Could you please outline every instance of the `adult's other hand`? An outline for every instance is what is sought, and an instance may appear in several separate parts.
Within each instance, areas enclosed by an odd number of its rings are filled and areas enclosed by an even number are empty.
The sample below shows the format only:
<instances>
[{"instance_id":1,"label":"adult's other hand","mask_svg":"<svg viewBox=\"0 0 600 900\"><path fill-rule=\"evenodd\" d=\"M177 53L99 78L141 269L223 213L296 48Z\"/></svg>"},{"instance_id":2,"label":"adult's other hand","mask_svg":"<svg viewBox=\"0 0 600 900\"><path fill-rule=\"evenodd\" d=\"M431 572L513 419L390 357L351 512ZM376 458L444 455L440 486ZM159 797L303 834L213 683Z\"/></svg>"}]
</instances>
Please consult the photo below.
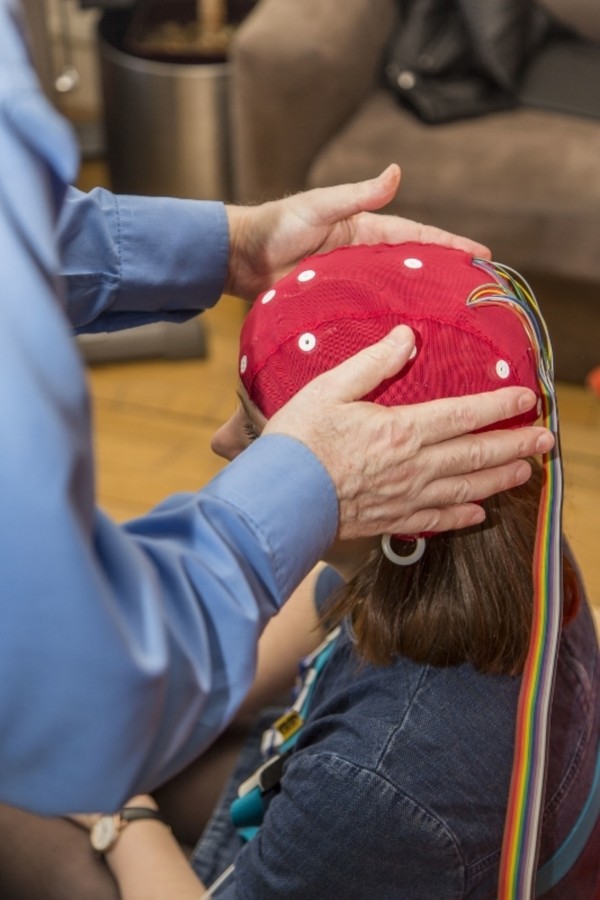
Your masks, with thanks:
<instances>
[{"instance_id":1,"label":"adult's other hand","mask_svg":"<svg viewBox=\"0 0 600 900\"><path fill-rule=\"evenodd\" d=\"M475 256L490 258L490 250L478 243L439 229L396 216L373 213L390 202L398 191L401 175L400 168L393 163L377 177L363 182L315 189L256 206L227 206L230 232L230 262L225 292L251 300L290 270L306 256L350 244L397 243L407 241L435 243L463 250Z\"/></svg>"}]
</instances>

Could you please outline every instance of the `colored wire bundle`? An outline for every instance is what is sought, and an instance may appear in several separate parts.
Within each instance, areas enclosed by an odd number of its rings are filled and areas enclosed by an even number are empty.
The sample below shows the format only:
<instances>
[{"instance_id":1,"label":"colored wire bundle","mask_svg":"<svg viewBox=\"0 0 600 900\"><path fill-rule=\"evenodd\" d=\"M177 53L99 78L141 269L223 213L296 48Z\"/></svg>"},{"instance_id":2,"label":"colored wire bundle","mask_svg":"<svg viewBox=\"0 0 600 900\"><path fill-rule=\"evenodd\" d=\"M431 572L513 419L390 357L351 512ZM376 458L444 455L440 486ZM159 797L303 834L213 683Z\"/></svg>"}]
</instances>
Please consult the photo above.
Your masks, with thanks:
<instances>
[{"instance_id":1,"label":"colored wire bundle","mask_svg":"<svg viewBox=\"0 0 600 900\"><path fill-rule=\"evenodd\" d=\"M562 620L562 505L563 483L559 439L557 402L555 393L552 350L547 330L533 292L519 275L508 267L482 260L473 260L475 264L490 274L493 282L474 291L466 304L492 303L510 306L520 317L527 331L536 354L544 424L552 431L556 440L553 450L543 456L544 479L541 493L533 565L533 585L534 589L532 631L520 689L512 770L501 857L498 900L525 900L534 896L545 786L551 705Z\"/></svg>"}]
</instances>

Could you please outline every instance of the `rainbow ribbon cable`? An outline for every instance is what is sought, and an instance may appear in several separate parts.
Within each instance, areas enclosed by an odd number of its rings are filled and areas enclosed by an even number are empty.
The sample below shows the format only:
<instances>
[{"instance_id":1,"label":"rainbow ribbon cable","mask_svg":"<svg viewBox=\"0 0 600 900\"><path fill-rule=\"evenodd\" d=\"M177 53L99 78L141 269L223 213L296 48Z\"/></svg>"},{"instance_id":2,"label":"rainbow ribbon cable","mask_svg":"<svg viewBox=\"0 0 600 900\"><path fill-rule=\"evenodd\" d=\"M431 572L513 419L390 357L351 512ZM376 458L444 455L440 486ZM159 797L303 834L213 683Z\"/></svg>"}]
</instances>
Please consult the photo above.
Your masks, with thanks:
<instances>
[{"instance_id":1,"label":"rainbow ribbon cable","mask_svg":"<svg viewBox=\"0 0 600 900\"><path fill-rule=\"evenodd\" d=\"M540 500L533 564L533 608L532 631L519 696L513 764L500 865L498 900L528 900L534 896L545 785L551 704L562 621L562 504L563 484L554 378L552 350L547 330L533 293L527 284L517 273L505 266L477 259L473 263L489 273L495 282L474 291L466 304L492 303L511 306L522 319L536 353L544 423L554 434L556 441L553 451L543 456L544 477Z\"/></svg>"}]
</instances>

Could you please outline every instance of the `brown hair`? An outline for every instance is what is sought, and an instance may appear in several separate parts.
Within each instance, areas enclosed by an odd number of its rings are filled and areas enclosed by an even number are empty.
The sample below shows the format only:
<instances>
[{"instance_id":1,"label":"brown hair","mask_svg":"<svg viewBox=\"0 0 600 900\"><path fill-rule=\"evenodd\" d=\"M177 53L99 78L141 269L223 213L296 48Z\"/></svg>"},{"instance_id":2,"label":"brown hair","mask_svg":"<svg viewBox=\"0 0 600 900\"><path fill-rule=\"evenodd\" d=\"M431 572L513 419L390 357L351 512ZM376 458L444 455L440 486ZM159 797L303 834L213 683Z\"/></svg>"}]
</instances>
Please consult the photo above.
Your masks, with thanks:
<instances>
[{"instance_id":1,"label":"brown hair","mask_svg":"<svg viewBox=\"0 0 600 900\"><path fill-rule=\"evenodd\" d=\"M469 662L482 672L514 675L522 671L530 638L533 598L532 561L543 472L539 464L532 460L533 474L527 484L494 496L485 502L487 517L483 524L459 531L439 534L430 538L424 555L419 562L405 567L394 565L377 549L356 577L333 596L323 613L328 625L333 625L348 617L353 627L359 655L372 664L387 665L400 654L420 663L438 666L450 666ZM569 612L578 599L577 576L568 559L563 557L565 604Z\"/></svg>"}]
</instances>

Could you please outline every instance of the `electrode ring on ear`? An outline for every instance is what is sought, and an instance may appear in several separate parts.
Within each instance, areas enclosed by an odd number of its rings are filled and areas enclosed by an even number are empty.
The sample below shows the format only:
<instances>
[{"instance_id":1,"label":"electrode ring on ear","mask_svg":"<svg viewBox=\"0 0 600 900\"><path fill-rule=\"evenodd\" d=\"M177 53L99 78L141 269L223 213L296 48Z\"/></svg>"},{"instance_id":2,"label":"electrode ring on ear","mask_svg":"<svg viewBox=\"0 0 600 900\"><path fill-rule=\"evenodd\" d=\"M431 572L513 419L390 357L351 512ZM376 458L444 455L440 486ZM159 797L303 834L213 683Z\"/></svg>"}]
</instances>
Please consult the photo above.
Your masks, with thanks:
<instances>
[{"instance_id":1,"label":"electrode ring on ear","mask_svg":"<svg viewBox=\"0 0 600 900\"><path fill-rule=\"evenodd\" d=\"M383 552L388 559L396 565L407 566L415 563L421 559L424 553L426 545L426 540L422 537L415 538L415 547L413 551L407 555L402 556L396 553L392 548L391 543L393 535L389 534L382 535L381 543Z\"/></svg>"}]
</instances>

